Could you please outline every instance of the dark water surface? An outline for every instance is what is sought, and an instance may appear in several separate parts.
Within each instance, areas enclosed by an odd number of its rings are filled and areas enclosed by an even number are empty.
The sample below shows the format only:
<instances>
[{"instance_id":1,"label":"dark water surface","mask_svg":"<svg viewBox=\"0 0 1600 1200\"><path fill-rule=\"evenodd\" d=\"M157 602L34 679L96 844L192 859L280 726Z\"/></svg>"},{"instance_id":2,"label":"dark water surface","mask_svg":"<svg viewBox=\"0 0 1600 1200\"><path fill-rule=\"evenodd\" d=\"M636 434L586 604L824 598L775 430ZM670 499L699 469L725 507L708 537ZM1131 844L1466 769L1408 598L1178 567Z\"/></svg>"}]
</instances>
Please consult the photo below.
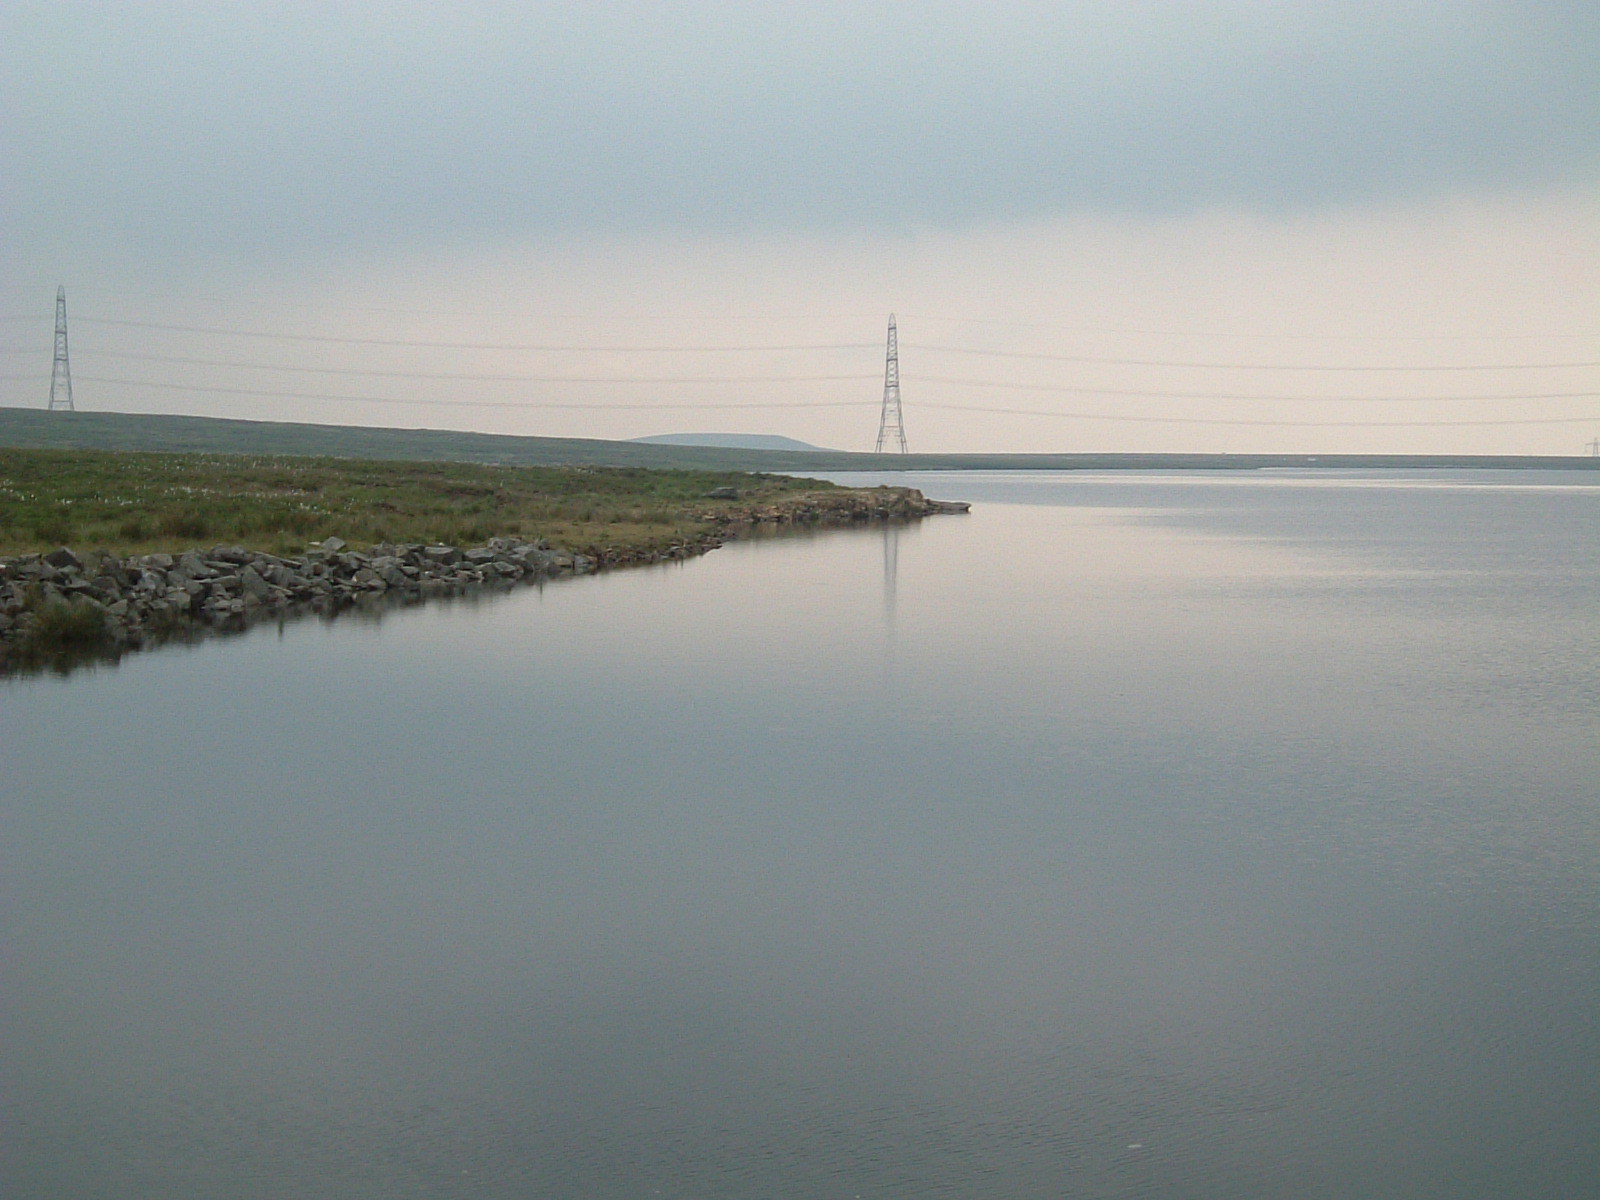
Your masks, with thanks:
<instances>
[{"instance_id":1,"label":"dark water surface","mask_svg":"<svg viewBox=\"0 0 1600 1200\"><path fill-rule=\"evenodd\" d=\"M909 527L740 544L694 562L331 624L310 621L133 657L116 669L0 683L0 1194L11 1200L403 1200L407 1198L1209 1198L1592 1197L1600 1177L1600 497L1593 474L1521 473L922 476L931 494L976 501L974 513Z\"/></svg>"}]
</instances>

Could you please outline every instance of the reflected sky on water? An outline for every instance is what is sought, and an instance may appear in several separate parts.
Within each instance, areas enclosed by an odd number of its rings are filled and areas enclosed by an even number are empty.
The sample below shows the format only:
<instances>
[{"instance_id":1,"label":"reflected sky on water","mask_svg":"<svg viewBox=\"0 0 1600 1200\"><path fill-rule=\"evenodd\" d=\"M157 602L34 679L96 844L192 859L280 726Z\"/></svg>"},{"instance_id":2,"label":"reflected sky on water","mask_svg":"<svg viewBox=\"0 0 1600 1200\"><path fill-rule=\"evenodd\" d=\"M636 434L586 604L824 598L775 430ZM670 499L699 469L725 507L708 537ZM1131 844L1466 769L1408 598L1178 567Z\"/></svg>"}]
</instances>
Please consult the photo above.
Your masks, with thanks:
<instances>
[{"instance_id":1,"label":"reflected sky on water","mask_svg":"<svg viewBox=\"0 0 1600 1200\"><path fill-rule=\"evenodd\" d=\"M1576 1196L1597 1174L1600 873L1597 501L1592 475L1517 474L918 477L929 494L975 501L971 516L734 544L703 559L332 623L306 621L131 657L114 669L0 683L0 1136L7 1197L551 1197Z\"/></svg>"}]
</instances>

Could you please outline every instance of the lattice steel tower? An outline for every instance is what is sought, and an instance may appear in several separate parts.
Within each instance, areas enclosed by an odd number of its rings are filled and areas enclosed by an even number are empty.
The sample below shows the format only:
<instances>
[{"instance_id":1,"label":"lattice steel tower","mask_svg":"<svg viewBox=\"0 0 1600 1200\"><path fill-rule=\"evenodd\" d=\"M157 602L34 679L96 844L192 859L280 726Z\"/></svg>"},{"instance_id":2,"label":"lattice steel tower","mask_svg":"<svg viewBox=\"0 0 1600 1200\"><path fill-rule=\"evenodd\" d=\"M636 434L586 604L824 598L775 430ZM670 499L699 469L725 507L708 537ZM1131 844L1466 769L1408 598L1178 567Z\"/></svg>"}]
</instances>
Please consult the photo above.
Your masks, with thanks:
<instances>
[{"instance_id":1,"label":"lattice steel tower","mask_svg":"<svg viewBox=\"0 0 1600 1200\"><path fill-rule=\"evenodd\" d=\"M66 302L64 286L59 286L56 305L53 364L48 409L52 411L75 411L74 407L69 363Z\"/></svg>"},{"instance_id":2,"label":"lattice steel tower","mask_svg":"<svg viewBox=\"0 0 1600 1200\"><path fill-rule=\"evenodd\" d=\"M888 321L885 384L879 429L875 449L876 454L884 452L886 443L897 443L899 452L903 454L907 453L900 392L896 320L894 314L890 314Z\"/></svg>"}]
</instances>

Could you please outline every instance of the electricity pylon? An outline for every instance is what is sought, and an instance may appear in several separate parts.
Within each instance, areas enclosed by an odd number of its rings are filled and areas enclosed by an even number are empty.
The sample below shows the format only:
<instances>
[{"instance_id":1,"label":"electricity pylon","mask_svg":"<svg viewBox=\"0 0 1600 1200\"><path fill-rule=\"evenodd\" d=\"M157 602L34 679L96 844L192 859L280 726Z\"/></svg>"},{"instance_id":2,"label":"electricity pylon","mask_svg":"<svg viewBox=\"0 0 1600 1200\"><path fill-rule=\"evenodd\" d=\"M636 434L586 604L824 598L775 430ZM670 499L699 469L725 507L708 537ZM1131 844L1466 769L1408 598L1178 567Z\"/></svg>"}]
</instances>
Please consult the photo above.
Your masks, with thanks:
<instances>
[{"instance_id":1,"label":"electricity pylon","mask_svg":"<svg viewBox=\"0 0 1600 1200\"><path fill-rule=\"evenodd\" d=\"M57 293L54 342L54 353L48 409L52 411L75 411L74 407L69 363L66 302L64 286L60 286Z\"/></svg>"},{"instance_id":2,"label":"electricity pylon","mask_svg":"<svg viewBox=\"0 0 1600 1200\"><path fill-rule=\"evenodd\" d=\"M885 383L879 429L874 453L883 453L887 442L897 442L899 453L907 453L900 392L896 320L894 314L890 314L888 322Z\"/></svg>"}]
</instances>

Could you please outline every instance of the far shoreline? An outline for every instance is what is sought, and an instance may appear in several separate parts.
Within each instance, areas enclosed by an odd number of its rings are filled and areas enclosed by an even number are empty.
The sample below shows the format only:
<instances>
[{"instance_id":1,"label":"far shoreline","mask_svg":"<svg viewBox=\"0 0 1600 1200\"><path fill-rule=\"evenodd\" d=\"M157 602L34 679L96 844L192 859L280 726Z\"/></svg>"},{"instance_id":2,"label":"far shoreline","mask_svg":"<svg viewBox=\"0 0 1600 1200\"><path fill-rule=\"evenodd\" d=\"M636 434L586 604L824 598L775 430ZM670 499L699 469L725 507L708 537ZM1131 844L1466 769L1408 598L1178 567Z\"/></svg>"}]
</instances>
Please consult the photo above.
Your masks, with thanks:
<instances>
[{"instance_id":1,"label":"far shoreline","mask_svg":"<svg viewBox=\"0 0 1600 1200\"><path fill-rule=\"evenodd\" d=\"M1600 455L1435 455L1421 454L1052 452L1048 453L888 454L825 450L751 450L624 441L480 433L446 429L410 429L245 420L226 418L80 411L68 413L0 406L0 446L95 450L306 455L375 460L455 462L535 466L598 466L770 473L801 475L841 471L1072 471L1239 470L1266 468L1355 469L1551 469L1600 471Z\"/></svg>"}]
</instances>

